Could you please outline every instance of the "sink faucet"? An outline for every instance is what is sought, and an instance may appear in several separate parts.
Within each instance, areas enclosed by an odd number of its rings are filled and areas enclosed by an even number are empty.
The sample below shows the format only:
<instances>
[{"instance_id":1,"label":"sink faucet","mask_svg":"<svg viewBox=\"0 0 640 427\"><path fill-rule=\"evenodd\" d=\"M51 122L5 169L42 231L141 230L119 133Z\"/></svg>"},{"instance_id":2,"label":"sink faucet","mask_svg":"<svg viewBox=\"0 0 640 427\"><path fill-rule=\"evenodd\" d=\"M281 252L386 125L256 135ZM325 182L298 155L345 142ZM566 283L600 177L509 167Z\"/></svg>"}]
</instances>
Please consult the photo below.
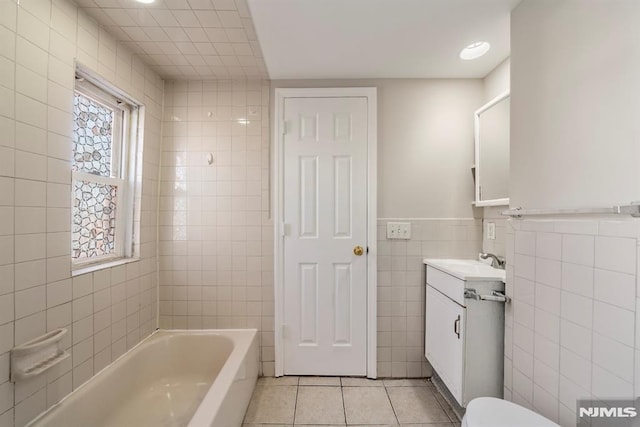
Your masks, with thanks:
<instances>
[{"instance_id":1,"label":"sink faucet","mask_svg":"<svg viewBox=\"0 0 640 427\"><path fill-rule=\"evenodd\" d=\"M485 259L491 258L491 265L493 268L502 269L504 270L506 265L506 260L502 257L494 255L496 254L486 253L480 253L480 258Z\"/></svg>"}]
</instances>

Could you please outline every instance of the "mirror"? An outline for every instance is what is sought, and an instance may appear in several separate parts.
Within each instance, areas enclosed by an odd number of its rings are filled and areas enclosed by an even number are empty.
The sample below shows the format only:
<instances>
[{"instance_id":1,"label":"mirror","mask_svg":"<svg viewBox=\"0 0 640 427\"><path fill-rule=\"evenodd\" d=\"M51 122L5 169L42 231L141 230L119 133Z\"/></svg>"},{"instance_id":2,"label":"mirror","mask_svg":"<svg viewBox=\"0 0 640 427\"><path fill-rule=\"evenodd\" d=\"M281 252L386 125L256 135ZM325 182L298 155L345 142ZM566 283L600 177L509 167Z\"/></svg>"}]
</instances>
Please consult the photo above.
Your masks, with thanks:
<instances>
[{"instance_id":1,"label":"mirror","mask_svg":"<svg viewBox=\"0 0 640 427\"><path fill-rule=\"evenodd\" d=\"M483 106L475 112L475 168L476 206L496 206L509 204L508 192L509 188L509 153L510 131L510 103L509 92L505 92Z\"/></svg>"}]
</instances>

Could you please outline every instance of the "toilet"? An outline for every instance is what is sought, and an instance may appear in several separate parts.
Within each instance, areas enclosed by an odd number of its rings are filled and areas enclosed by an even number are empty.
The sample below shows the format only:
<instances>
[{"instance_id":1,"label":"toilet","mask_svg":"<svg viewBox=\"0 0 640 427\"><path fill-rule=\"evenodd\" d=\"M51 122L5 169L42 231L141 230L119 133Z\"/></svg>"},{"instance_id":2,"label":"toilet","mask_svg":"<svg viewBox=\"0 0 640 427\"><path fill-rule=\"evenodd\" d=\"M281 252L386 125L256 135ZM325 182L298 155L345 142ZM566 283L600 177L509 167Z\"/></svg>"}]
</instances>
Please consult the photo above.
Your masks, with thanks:
<instances>
[{"instance_id":1,"label":"toilet","mask_svg":"<svg viewBox=\"0 0 640 427\"><path fill-rule=\"evenodd\" d=\"M559 427L559 425L544 417L528 409L508 401L491 397L481 397L472 400L467 406L466 411L461 423L462 427Z\"/></svg>"}]
</instances>

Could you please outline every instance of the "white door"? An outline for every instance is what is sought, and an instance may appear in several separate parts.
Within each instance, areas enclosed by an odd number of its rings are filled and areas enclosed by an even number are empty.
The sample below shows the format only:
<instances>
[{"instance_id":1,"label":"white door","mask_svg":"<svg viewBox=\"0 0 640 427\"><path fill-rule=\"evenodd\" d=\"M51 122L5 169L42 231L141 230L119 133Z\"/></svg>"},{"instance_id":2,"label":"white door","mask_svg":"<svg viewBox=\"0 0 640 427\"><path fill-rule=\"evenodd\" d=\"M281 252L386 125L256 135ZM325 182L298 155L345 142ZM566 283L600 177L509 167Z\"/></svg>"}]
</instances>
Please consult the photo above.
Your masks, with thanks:
<instances>
[{"instance_id":1,"label":"white door","mask_svg":"<svg viewBox=\"0 0 640 427\"><path fill-rule=\"evenodd\" d=\"M367 361L367 99L363 97L329 98L285 98L284 115L286 130L284 137L284 331L284 374L343 375L366 375ZM359 255L358 246L364 251Z\"/></svg>"},{"instance_id":2,"label":"white door","mask_svg":"<svg viewBox=\"0 0 640 427\"><path fill-rule=\"evenodd\" d=\"M462 405L463 372L465 309L449 298L428 284L426 289L426 318L425 341L426 357L458 402Z\"/></svg>"}]
</instances>

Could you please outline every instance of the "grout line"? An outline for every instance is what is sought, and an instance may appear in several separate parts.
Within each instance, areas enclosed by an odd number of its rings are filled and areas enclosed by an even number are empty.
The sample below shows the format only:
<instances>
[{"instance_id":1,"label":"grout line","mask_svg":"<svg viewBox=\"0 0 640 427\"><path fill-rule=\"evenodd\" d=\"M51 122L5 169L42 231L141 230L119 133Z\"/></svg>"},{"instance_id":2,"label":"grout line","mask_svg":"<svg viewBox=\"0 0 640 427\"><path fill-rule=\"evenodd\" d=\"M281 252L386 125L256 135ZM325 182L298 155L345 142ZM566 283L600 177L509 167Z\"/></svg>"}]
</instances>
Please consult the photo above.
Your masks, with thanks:
<instances>
[{"instance_id":1,"label":"grout line","mask_svg":"<svg viewBox=\"0 0 640 427\"><path fill-rule=\"evenodd\" d=\"M346 426L347 424L346 407L344 399L344 396L342 382L342 377L337 377L339 378L340 388L340 392L342 400L343 408L343 412L345 423Z\"/></svg>"},{"instance_id":2,"label":"grout line","mask_svg":"<svg viewBox=\"0 0 640 427\"><path fill-rule=\"evenodd\" d=\"M295 425L295 421L297 412L297 407L298 399L299 387L300 377L298 377L296 387L296 394L294 404L294 410L293 425Z\"/></svg>"},{"instance_id":3,"label":"grout line","mask_svg":"<svg viewBox=\"0 0 640 427\"><path fill-rule=\"evenodd\" d=\"M387 396L389 402L393 412L396 419L397 425L400 425L400 422L397 415L396 410L390 397L388 391L387 386L386 386L383 381L383 387Z\"/></svg>"}]
</instances>

